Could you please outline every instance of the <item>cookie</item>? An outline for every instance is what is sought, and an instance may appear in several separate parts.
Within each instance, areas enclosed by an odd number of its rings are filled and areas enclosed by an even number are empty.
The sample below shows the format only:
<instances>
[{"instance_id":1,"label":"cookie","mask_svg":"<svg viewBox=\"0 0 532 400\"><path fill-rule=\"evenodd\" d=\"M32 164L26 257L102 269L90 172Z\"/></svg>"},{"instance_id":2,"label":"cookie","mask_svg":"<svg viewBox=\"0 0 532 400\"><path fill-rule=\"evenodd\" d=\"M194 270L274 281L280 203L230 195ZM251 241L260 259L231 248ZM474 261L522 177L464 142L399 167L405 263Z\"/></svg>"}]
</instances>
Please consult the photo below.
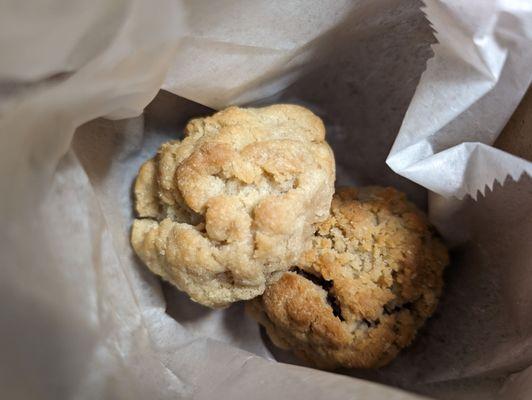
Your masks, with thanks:
<instances>
[{"instance_id":1,"label":"cookie","mask_svg":"<svg viewBox=\"0 0 532 400\"><path fill-rule=\"evenodd\" d=\"M318 226L312 242L312 249L304 253L296 268L278 274L276 280L269 284L263 295L247 303L247 310L266 330L273 343L282 348L292 350L295 354L320 368L331 369L340 367L355 368L371 368L386 365L405 347L411 343L417 331L435 310L442 288L442 273L448 262L447 250L428 223L425 216L403 194L392 188L369 187L360 189L340 189L333 198L330 217Z\"/></svg>"},{"instance_id":2,"label":"cookie","mask_svg":"<svg viewBox=\"0 0 532 400\"><path fill-rule=\"evenodd\" d=\"M275 272L287 270L309 246L314 224L327 218L334 189L335 170L333 153L325 140L325 130L321 119L305 108L293 105L276 105L257 109L231 107L208 117L191 120L186 127L184 140L162 144L156 157L146 162L141 168L134 187L136 210L139 218L133 222L131 241L135 251L151 270L187 293L194 301L213 308L224 307L235 301L250 299L263 293L267 279Z\"/></svg>"}]
</instances>

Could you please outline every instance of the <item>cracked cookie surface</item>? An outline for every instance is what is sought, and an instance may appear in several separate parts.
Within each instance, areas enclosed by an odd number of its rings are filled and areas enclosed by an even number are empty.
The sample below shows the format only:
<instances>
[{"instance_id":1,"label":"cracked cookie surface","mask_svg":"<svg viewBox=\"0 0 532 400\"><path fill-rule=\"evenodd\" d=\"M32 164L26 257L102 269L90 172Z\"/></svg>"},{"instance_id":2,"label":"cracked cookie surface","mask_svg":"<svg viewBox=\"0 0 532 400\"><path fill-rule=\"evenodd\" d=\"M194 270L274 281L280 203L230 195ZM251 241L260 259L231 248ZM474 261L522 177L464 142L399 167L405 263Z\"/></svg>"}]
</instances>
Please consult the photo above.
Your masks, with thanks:
<instances>
[{"instance_id":1,"label":"cracked cookie surface","mask_svg":"<svg viewBox=\"0 0 532 400\"><path fill-rule=\"evenodd\" d=\"M247 303L248 312L263 326L274 343L281 348L292 350L298 356L321 368L330 369L341 367L356 368L380 367L388 363L405 347L411 343L417 331L435 310L442 287L442 273L448 262L447 250L429 225L424 214L406 199L405 195L392 188L367 187L359 189L341 189L334 195L329 218L317 226L311 250L304 253L297 267L288 272L277 274L276 280L269 284L262 296Z\"/></svg>"},{"instance_id":2,"label":"cracked cookie surface","mask_svg":"<svg viewBox=\"0 0 532 400\"><path fill-rule=\"evenodd\" d=\"M305 108L293 105L276 105L257 109L231 107L208 117L191 120L186 127L184 140L163 143L156 156L141 167L134 188L136 210L139 218L133 222L131 241L135 252L151 270L184 291L195 301L210 307L223 307L235 301L250 299L263 293L267 279L275 272L289 269L308 247L313 231L312 225L327 218L334 189L335 170L333 153L325 141L325 130L321 119Z\"/></svg>"}]
</instances>

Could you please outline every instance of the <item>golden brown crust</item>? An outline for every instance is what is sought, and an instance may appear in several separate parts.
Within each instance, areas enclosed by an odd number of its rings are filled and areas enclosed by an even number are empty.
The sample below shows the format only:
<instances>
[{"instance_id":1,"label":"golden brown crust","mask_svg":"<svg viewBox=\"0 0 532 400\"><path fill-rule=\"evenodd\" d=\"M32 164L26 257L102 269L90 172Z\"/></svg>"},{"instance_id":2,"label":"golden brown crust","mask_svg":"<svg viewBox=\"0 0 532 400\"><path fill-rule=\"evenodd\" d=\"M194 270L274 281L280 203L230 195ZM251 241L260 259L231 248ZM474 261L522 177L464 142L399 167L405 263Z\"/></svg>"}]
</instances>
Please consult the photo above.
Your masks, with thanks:
<instances>
[{"instance_id":1,"label":"golden brown crust","mask_svg":"<svg viewBox=\"0 0 532 400\"><path fill-rule=\"evenodd\" d=\"M147 217L156 218L159 214L160 208L157 196L157 164L152 160L147 160L141 167L134 186L135 199L136 197L135 208L139 217Z\"/></svg>"},{"instance_id":2,"label":"golden brown crust","mask_svg":"<svg viewBox=\"0 0 532 400\"><path fill-rule=\"evenodd\" d=\"M145 163L141 169L135 185L136 209L141 219L133 223L132 244L137 254L152 270L188 293L192 299L210 307L223 307L235 301L256 297L264 291L266 281L273 272L288 269L308 246L313 230L312 225L327 218L334 188L334 159L331 150L324 140L325 132L323 124L319 118L304 108L292 105L276 105L257 109L228 108L210 117L195 119L188 123L184 140L164 143L155 158Z\"/></svg>"},{"instance_id":3,"label":"golden brown crust","mask_svg":"<svg viewBox=\"0 0 532 400\"><path fill-rule=\"evenodd\" d=\"M283 348L292 350L298 355L322 368L335 368L340 367L361 368L378 367L390 362L400 350L412 341L417 330L434 311L442 288L442 272L448 261L447 250L433 233L424 215L399 192L391 188L368 187L360 189L342 189L335 194L331 208L331 216L317 227L312 248L302 256L297 272L284 272L277 281L269 285L262 296L248 303L248 310L266 329L273 342Z\"/></svg>"}]
</instances>

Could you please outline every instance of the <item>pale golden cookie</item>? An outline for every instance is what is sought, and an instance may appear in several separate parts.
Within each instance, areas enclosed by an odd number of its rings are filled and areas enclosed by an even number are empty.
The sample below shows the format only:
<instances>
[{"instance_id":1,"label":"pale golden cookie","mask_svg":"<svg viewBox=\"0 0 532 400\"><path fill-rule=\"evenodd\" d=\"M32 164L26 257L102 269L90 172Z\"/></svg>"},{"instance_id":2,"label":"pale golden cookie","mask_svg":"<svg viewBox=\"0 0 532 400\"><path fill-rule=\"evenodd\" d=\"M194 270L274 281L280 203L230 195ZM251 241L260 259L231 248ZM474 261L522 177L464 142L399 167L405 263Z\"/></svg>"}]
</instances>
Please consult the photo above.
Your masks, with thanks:
<instances>
[{"instance_id":1,"label":"pale golden cookie","mask_svg":"<svg viewBox=\"0 0 532 400\"><path fill-rule=\"evenodd\" d=\"M131 239L135 251L151 270L190 295L193 300L210 307L223 307L235 301L250 299L264 292L266 282L273 272L287 270L309 246L314 224L327 218L334 188L335 170L333 153L325 141L325 130L321 120L306 108L293 105L275 105L258 109L230 107L209 117L191 120L186 127L184 140L162 144L156 157L142 166L135 184L135 205L139 218L134 221Z\"/></svg>"},{"instance_id":2,"label":"pale golden cookie","mask_svg":"<svg viewBox=\"0 0 532 400\"><path fill-rule=\"evenodd\" d=\"M435 309L442 289L442 273L449 260L447 250L429 225L424 215L399 192L391 188L368 187L360 189L341 189L333 197L330 217L318 226L313 242L313 248L304 254L297 267L290 272L279 273L276 280L271 282L262 296L247 303L248 312L263 325L272 341L281 348L292 350L299 356L322 368L367 368L383 366L391 361L415 336L416 332Z\"/></svg>"}]
</instances>

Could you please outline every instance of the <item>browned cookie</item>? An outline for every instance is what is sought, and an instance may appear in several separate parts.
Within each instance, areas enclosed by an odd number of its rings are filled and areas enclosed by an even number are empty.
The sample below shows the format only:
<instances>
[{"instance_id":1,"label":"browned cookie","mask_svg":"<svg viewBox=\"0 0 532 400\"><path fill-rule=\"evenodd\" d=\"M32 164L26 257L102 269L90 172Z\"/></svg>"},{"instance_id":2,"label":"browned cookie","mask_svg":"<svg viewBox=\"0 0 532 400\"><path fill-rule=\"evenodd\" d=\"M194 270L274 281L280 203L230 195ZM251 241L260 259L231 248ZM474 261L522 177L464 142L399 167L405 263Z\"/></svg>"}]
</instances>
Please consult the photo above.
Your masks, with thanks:
<instances>
[{"instance_id":1,"label":"browned cookie","mask_svg":"<svg viewBox=\"0 0 532 400\"><path fill-rule=\"evenodd\" d=\"M163 144L155 158L146 162L141 168L135 186L135 206L139 217L133 224L131 242L137 254L151 270L187 293L193 300L210 307L223 307L235 301L256 297L264 291L266 281L273 272L289 269L309 246L314 224L327 218L334 188L335 171L333 154L325 140L325 130L321 120L307 109L293 105L276 105L259 109L230 107L209 117L191 120L187 125L184 139Z\"/></svg>"},{"instance_id":2,"label":"browned cookie","mask_svg":"<svg viewBox=\"0 0 532 400\"><path fill-rule=\"evenodd\" d=\"M442 289L442 273L449 260L447 250L434 233L423 214L403 194L392 188L369 187L360 189L341 189L333 197L330 217L318 226L312 249L304 254L298 266L290 272L279 273L277 282L270 283L262 296L248 303L248 310L265 328L272 341L281 348L288 349L321 368L367 368L383 366L391 361L399 352L412 341L417 331L434 310Z\"/></svg>"}]
</instances>

